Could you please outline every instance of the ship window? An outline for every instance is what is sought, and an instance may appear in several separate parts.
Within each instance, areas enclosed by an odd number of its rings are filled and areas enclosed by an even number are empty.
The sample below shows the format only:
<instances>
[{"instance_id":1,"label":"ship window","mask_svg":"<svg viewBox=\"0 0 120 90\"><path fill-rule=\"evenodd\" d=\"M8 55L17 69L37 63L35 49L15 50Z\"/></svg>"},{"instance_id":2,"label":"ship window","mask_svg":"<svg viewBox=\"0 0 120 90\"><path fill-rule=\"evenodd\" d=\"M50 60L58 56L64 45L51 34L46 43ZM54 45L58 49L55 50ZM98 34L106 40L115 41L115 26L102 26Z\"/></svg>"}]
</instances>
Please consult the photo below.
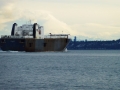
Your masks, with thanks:
<instances>
[{"instance_id":1,"label":"ship window","mask_svg":"<svg viewBox=\"0 0 120 90\"><path fill-rule=\"evenodd\" d=\"M3 39L2 38L1 43L5 43L5 40Z\"/></svg>"},{"instance_id":2,"label":"ship window","mask_svg":"<svg viewBox=\"0 0 120 90\"><path fill-rule=\"evenodd\" d=\"M44 47L46 47L46 43L44 43Z\"/></svg>"},{"instance_id":3,"label":"ship window","mask_svg":"<svg viewBox=\"0 0 120 90\"><path fill-rule=\"evenodd\" d=\"M24 40L20 40L20 43L24 43L26 41Z\"/></svg>"},{"instance_id":4,"label":"ship window","mask_svg":"<svg viewBox=\"0 0 120 90\"><path fill-rule=\"evenodd\" d=\"M32 43L29 43L29 47L32 47Z\"/></svg>"}]
</instances>

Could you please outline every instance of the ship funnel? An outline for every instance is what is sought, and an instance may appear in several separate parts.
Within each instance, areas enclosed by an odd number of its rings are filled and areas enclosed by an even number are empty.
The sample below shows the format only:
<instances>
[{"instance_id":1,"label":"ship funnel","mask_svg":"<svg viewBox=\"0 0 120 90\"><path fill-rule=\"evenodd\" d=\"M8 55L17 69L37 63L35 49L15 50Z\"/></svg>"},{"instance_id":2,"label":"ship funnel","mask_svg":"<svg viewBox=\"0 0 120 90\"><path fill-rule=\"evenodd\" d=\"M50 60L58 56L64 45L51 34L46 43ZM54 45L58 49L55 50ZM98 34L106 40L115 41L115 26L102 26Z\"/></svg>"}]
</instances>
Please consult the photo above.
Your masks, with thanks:
<instances>
[{"instance_id":1,"label":"ship funnel","mask_svg":"<svg viewBox=\"0 0 120 90\"><path fill-rule=\"evenodd\" d=\"M15 28L17 25L15 22L12 27L11 35L14 36L15 30L17 28Z\"/></svg>"},{"instance_id":2,"label":"ship funnel","mask_svg":"<svg viewBox=\"0 0 120 90\"><path fill-rule=\"evenodd\" d=\"M36 27L37 23L34 23L33 26L33 38L36 38Z\"/></svg>"}]
</instances>

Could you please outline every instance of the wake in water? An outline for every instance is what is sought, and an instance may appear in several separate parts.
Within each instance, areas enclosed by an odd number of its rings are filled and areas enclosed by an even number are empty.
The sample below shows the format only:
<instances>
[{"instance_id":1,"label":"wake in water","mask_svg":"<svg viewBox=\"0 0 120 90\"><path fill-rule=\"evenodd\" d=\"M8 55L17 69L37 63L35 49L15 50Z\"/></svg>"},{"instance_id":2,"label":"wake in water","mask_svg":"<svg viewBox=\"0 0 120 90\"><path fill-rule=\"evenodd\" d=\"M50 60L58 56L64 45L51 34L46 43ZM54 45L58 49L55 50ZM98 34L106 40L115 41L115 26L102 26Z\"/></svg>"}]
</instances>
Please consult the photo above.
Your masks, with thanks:
<instances>
[{"instance_id":1,"label":"wake in water","mask_svg":"<svg viewBox=\"0 0 120 90\"><path fill-rule=\"evenodd\" d=\"M15 53L18 52L20 51L9 51L7 52L11 52L13 53L16 52Z\"/></svg>"},{"instance_id":2,"label":"wake in water","mask_svg":"<svg viewBox=\"0 0 120 90\"><path fill-rule=\"evenodd\" d=\"M0 50L0 53L5 52L9 52L13 53L20 52L25 52L23 51L4 51Z\"/></svg>"},{"instance_id":3,"label":"wake in water","mask_svg":"<svg viewBox=\"0 0 120 90\"><path fill-rule=\"evenodd\" d=\"M68 52L67 47L66 49L65 47L64 52Z\"/></svg>"}]
</instances>

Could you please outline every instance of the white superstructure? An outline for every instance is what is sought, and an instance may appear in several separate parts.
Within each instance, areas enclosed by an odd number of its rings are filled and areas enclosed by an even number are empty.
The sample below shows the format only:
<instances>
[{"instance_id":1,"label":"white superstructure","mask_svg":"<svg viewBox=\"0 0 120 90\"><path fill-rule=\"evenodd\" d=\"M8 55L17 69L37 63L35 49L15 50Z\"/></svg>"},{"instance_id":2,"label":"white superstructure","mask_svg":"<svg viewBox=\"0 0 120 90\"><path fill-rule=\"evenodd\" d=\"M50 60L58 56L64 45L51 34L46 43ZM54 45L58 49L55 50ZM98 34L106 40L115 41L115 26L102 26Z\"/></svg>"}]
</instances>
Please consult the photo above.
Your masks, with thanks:
<instances>
[{"instance_id":1,"label":"white superstructure","mask_svg":"<svg viewBox=\"0 0 120 90\"><path fill-rule=\"evenodd\" d=\"M33 25L31 24L25 24L21 26L17 26L17 24L15 27L14 36L18 36L22 37L33 38ZM36 38L38 38L43 39L44 37L44 31L43 26L41 26L37 24L36 27Z\"/></svg>"},{"instance_id":2,"label":"white superstructure","mask_svg":"<svg viewBox=\"0 0 120 90\"><path fill-rule=\"evenodd\" d=\"M2 35L1 38L33 38L37 39L52 38L69 38L69 34L53 34L49 33L49 35L45 35L44 37L44 31L43 26L40 26L40 25L36 23L32 24L23 24L22 26L18 26L15 22L12 27L11 34L12 35Z\"/></svg>"}]
</instances>

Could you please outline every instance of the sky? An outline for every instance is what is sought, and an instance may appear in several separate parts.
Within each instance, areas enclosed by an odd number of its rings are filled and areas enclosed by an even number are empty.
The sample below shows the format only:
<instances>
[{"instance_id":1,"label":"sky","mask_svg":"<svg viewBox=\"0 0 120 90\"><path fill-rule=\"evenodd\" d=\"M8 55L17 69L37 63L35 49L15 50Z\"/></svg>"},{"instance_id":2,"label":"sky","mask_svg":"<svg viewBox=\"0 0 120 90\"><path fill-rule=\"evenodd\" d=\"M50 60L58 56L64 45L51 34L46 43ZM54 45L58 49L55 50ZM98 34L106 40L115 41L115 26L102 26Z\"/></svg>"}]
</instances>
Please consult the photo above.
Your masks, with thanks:
<instances>
[{"instance_id":1,"label":"sky","mask_svg":"<svg viewBox=\"0 0 120 90\"><path fill-rule=\"evenodd\" d=\"M42 26L44 26L44 32L46 35L50 33L58 34L62 33L71 35L71 37L77 36L77 40L86 40L84 39L92 40L115 40L120 38L120 0L0 0L0 35L10 35L13 23L17 23L19 25L18 26L23 24L28 23L29 20L31 20L32 24L37 22L39 24Z\"/></svg>"}]
</instances>

